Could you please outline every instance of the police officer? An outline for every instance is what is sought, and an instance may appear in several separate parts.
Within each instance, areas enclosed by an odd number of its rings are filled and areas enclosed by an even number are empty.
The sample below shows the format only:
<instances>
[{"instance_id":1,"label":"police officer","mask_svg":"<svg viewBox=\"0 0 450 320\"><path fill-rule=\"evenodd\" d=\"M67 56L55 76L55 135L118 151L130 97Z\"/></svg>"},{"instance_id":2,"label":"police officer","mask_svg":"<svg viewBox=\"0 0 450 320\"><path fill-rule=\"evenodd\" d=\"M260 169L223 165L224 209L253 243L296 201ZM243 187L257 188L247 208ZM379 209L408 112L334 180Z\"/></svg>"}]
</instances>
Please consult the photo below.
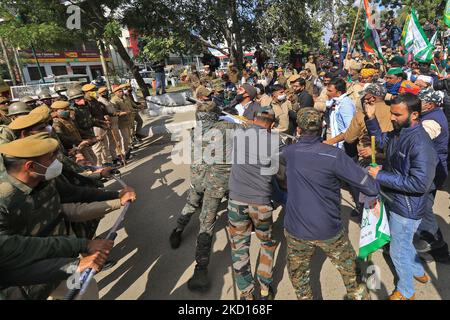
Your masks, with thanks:
<instances>
[{"instance_id":1,"label":"police officer","mask_svg":"<svg viewBox=\"0 0 450 320\"><path fill-rule=\"evenodd\" d=\"M36 99L31 97L32 96L24 96L26 97L22 97L19 101L25 103L32 109L33 109L37 106L36 105L37 100Z\"/></svg>"},{"instance_id":2,"label":"police officer","mask_svg":"<svg viewBox=\"0 0 450 320\"><path fill-rule=\"evenodd\" d=\"M79 88L75 87L68 90L67 93L68 99L75 116L75 123L80 133L82 139L91 141L94 139L100 140L95 135L93 128L94 126L94 121L84 98L84 92ZM85 147L83 153L87 161L93 164L97 163L96 157L91 147Z\"/></svg>"},{"instance_id":3,"label":"police officer","mask_svg":"<svg viewBox=\"0 0 450 320\"><path fill-rule=\"evenodd\" d=\"M125 156L127 160L131 158L131 129L130 131L131 123L131 119L133 110L125 103L124 96L123 87L117 85L113 87L112 91L114 95L111 100L111 102L118 111L119 123L118 123L121 136L122 136L122 151Z\"/></svg>"},{"instance_id":4,"label":"police officer","mask_svg":"<svg viewBox=\"0 0 450 320\"><path fill-rule=\"evenodd\" d=\"M13 120L21 116L29 114L31 111L32 110L30 106L23 102L16 102L8 106L8 113L7 115L10 120Z\"/></svg>"},{"instance_id":5,"label":"police officer","mask_svg":"<svg viewBox=\"0 0 450 320\"><path fill-rule=\"evenodd\" d=\"M77 198L80 202L86 202L120 198L122 203L135 200L136 196L132 189L126 188L120 193L87 188L79 188L56 179L61 174L62 164L56 159L58 146L58 141L49 137L48 133L39 133L25 138L16 140L0 146L0 154L2 154L6 170L0 176L0 187L2 194L0 201L0 235L16 235L32 237L65 236L67 231L65 221L60 217L61 205L67 199ZM59 281L52 281L41 286L21 289L9 288L1 291L6 297L44 299L58 286ZM66 271L69 267L78 265L78 260L73 259L64 265L59 265L60 268L66 266ZM74 245L80 244L78 239L70 238ZM109 251L104 249L103 254L107 255ZM54 266L46 266L51 269L55 270ZM80 253L85 253L85 246Z\"/></svg>"},{"instance_id":6,"label":"police officer","mask_svg":"<svg viewBox=\"0 0 450 320\"><path fill-rule=\"evenodd\" d=\"M111 164L112 162L111 156L109 152L107 138L107 131L109 127L109 121L106 120L109 115L105 109L104 105L98 102L96 98L96 86L92 84L87 84L82 87L82 89L85 95L84 96L85 100L92 117L94 126L93 130L98 142L91 147L96 157L97 161L97 166L105 166Z\"/></svg>"}]
</instances>

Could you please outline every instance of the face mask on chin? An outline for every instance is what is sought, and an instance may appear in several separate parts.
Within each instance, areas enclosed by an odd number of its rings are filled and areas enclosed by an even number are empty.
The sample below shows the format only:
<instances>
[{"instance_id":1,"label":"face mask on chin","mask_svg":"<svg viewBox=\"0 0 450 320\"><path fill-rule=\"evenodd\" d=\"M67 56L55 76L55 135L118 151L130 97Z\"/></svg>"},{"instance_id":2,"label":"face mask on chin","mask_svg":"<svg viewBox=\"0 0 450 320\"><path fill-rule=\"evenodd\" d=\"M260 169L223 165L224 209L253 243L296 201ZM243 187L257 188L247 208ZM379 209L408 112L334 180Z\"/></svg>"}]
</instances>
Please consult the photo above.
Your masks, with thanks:
<instances>
[{"instance_id":1,"label":"face mask on chin","mask_svg":"<svg viewBox=\"0 0 450 320\"><path fill-rule=\"evenodd\" d=\"M46 169L46 170L45 174L41 174L36 172L35 173L40 176L44 176L46 181L49 181L56 178L57 177L62 173L63 166L61 162L57 159L55 159L50 166L47 167L37 162L33 162L36 164Z\"/></svg>"}]
</instances>

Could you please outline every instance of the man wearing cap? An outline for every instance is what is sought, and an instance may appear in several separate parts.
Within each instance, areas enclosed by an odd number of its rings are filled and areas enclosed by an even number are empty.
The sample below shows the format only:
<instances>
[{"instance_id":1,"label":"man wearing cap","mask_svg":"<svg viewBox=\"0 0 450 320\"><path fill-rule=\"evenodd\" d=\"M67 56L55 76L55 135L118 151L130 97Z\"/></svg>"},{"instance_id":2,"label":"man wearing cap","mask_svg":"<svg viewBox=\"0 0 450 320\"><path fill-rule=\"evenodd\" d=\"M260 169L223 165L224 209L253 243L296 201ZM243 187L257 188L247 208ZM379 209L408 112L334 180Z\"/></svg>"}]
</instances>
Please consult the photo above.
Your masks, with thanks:
<instances>
[{"instance_id":1,"label":"man wearing cap","mask_svg":"<svg viewBox=\"0 0 450 320\"><path fill-rule=\"evenodd\" d=\"M74 121L83 140L93 141L95 139L99 139L95 135L93 128L95 120L93 119L87 104L84 98L85 95L81 88L73 87L67 91L68 98L71 108L71 110L74 114ZM86 160L92 164L96 164L97 160L94 152L91 147L86 146L83 154L86 158Z\"/></svg>"},{"instance_id":2,"label":"man wearing cap","mask_svg":"<svg viewBox=\"0 0 450 320\"><path fill-rule=\"evenodd\" d=\"M119 127L120 133L122 137L122 150L125 155L128 160L131 155L131 133L130 128L131 118L133 110L129 108L129 107L125 102L123 98L124 94L123 89L119 86L113 86L112 90L114 95L111 100L111 102L119 113L118 115L119 119Z\"/></svg>"},{"instance_id":3,"label":"man wearing cap","mask_svg":"<svg viewBox=\"0 0 450 320\"><path fill-rule=\"evenodd\" d=\"M49 107L52 103L52 99L53 99L48 90L39 93L38 97L39 101L38 100L37 105L45 105Z\"/></svg>"},{"instance_id":4,"label":"man wearing cap","mask_svg":"<svg viewBox=\"0 0 450 320\"><path fill-rule=\"evenodd\" d=\"M128 82L122 85L124 92L124 96L123 98L125 102L132 111L131 122L130 131L131 129L131 136L134 137L136 136L138 140L139 140L145 137L141 132L143 125L143 121L140 115L139 116L139 111L145 107L139 105L133 98L132 89L131 85ZM136 121L136 127L134 126Z\"/></svg>"},{"instance_id":5,"label":"man wearing cap","mask_svg":"<svg viewBox=\"0 0 450 320\"><path fill-rule=\"evenodd\" d=\"M254 300L257 296L255 292L255 280L253 276L249 255L252 227L254 226L256 235L261 243L256 278L260 285L260 299L265 300L270 300L274 298L274 292L272 286L272 278L274 258L277 242L272 238L273 210L271 202L272 190L272 177L278 172L278 157L280 141L278 134L271 132L275 120L275 116L272 110L258 112L251 127L241 130L237 130L234 137L233 148L233 163L229 183L230 196L228 204L228 229L230 237L233 265L235 275L234 279L241 293L241 300Z\"/></svg>"},{"instance_id":6,"label":"man wearing cap","mask_svg":"<svg viewBox=\"0 0 450 320\"><path fill-rule=\"evenodd\" d=\"M285 86L287 85L287 80L284 75L284 70L280 67L276 70L277 74L277 82L275 83Z\"/></svg>"},{"instance_id":7,"label":"man wearing cap","mask_svg":"<svg viewBox=\"0 0 450 320\"><path fill-rule=\"evenodd\" d=\"M34 109L36 106L36 102L37 100L29 96L21 97L19 101L25 103L32 109Z\"/></svg>"},{"instance_id":8,"label":"man wearing cap","mask_svg":"<svg viewBox=\"0 0 450 320\"><path fill-rule=\"evenodd\" d=\"M61 174L62 164L56 159L58 151L58 141L49 137L48 133L39 133L25 138L16 140L6 144L0 145L0 152L3 156L6 171L0 175L0 187L2 195L0 199L0 235L14 235L38 237L63 236L67 234L66 225L61 214L61 204L68 199L83 202L101 201L120 198L123 206L127 201L134 201L136 196L133 190L129 188L124 189L121 193L105 191L89 188L81 188L65 183L61 180L55 179ZM18 294L22 298L45 299L60 281L53 281L42 286L22 290L6 289L7 295ZM74 243L80 243L78 239L72 238Z\"/></svg>"},{"instance_id":9,"label":"man wearing cap","mask_svg":"<svg viewBox=\"0 0 450 320\"><path fill-rule=\"evenodd\" d=\"M92 84L87 84L82 87L87 107L92 117L94 128L93 126L94 133L97 138L97 143L92 146L92 149L95 155L97 160L96 165L101 166L107 165L112 163L112 159L108 148L107 135L107 131L109 127L109 121L107 121L109 115L104 105L97 101L96 96L96 86Z\"/></svg>"},{"instance_id":10,"label":"man wearing cap","mask_svg":"<svg viewBox=\"0 0 450 320\"><path fill-rule=\"evenodd\" d=\"M273 111L275 115L276 123L274 130L281 133L287 133L290 129L289 114L289 110L292 110L291 102L287 99L287 95L285 93L285 87L279 85L275 85L271 87L272 97L272 102L271 106Z\"/></svg>"},{"instance_id":11,"label":"man wearing cap","mask_svg":"<svg viewBox=\"0 0 450 320\"><path fill-rule=\"evenodd\" d=\"M429 194L433 189L433 183L439 161L433 143L420 122L421 109L421 102L418 97L410 93L398 95L391 103L391 114L394 130L387 133L382 133L375 115L375 105L365 104L366 118L366 125L370 135L376 136L377 148L386 148L386 160L383 167L369 167L369 174L378 181L383 188L386 196L386 207L389 214L389 225L391 234L390 255L399 279L396 289L388 299L393 300L415 300L415 289L414 280L426 284L429 280L420 262L413 244L413 238L424 216Z\"/></svg>"},{"instance_id":12,"label":"man wearing cap","mask_svg":"<svg viewBox=\"0 0 450 320\"><path fill-rule=\"evenodd\" d=\"M22 116L29 114L32 110L32 108L27 104L23 102L16 102L8 106L8 113L7 115L10 120L14 120L19 117Z\"/></svg>"},{"instance_id":13,"label":"man wearing cap","mask_svg":"<svg viewBox=\"0 0 450 320\"><path fill-rule=\"evenodd\" d=\"M112 160L115 165L118 161L117 159L118 155L118 151L121 150L120 140L119 121L119 112L111 102L109 99L109 93L107 87L100 87L97 93L98 97L98 101L104 105L105 109L109 115L110 127L107 134L108 147Z\"/></svg>"},{"instance_id":14,"label":"man wearing cap","mask_svg":"<svg viewBox=\"0 0 450 320\"><path fill-rule=\"evenodd\" d=\"M55 101L59 100L62 101L67 101L67 96L63 94L63 93L67 91L67 89L65 85L61 84L56 84L54 88L55 92L58 96L59 97L55 98Z\"/></svg>"},{"instance_id":15,"label":"man wearing cap","mask_svg":"<svg viewBox=\"0 0 450 320\"><path fill-rule=\"evenodd\" d=\"M378 195L378 185L373 179L367 176L366 172L342 151L336 148L321 143L322 117L318 111L312 108L304 108L299 111L297 120L298 126L297 133L300 137L298 143L286 147L281 154L286 164L287 187L288 191L285 219L284 223L288 249L287 264L289 275L298 299L303 300L313 299L312 290L310 284L310 263L315 251L316 247L321 248L340 272L347 290L347 299L371 299L365 285L357 282L356 255L351 245L341 217L341 181L344 181L368 196L373 197Z\"/></svg>"},{"instance_id":16,"label":"man wearing cap","mask_svg":"<svg viewBox=\"0 0 450 320\"><path fill-rule=\"evenodd\" d=\"M316 65L314 61L314 57L315 56L311 55L308 57L308 61L305 65L305 69L307 69L311 70L311 73L313 77L317 78L318 76L317 69Z\"/></svg>"},{"instance_id":17,"label":"man wearing cap","mask_svg":"<svg viewBox=\"0 0 450 320\"><path fill-rule=\"evenodd\" d=\"M233 143L233 131L241 125L224 121L220 121L214 123L210 129L205 133L204 137L208 137L202 142L203 157L202 162L207 164L203 182L204 189L199 218L200 222L200 229L198 233L195 256L196 264L193 276L188 281L188 288L193 291L203 291L209 289L210 283L207 274L218 211L223 198L228 196L229 189L228 184L231 170ZM220 110L212 104L208 103L198 108L198 111L207 112L212 119L220 115Z\"/></svg>"},{"instance_id":18,"label":"man wearing cap","mask_svg":"<svg viewBox=\"0 0 450 320\"><path fill-rule=\"evenodd\" d=\"M234 85L238 84L239 80L239 71L234 64L235 63L229 63L228 67L227 74L231 83L236 84Z\"/></svg>"},{"instance_id":19,"label":"man wearing cap","mask_svg":"<svg viewBox=\"0 0 450 320\"><path fill-rule=\"evenodd\" d=\"M177 220L177 226L172 232L170 236L170 241L172 249L177 249L181 243L181 236L186 226L187 226L196 210L202 207L205 190L205 177L208 166L203 157L203 149L206 145L201 141L195 140L199 138L195 133L194 129L191 133L191 158L192 162L190 168L190 187L187 202ZM196 114L196 127L201 129L201 137L206 136L207 132L219 121L220 114L220 110L211 99L212 92L201 85L197 88L196 95L198 100ZM202 147L201 159L193 158L197 156L196 152L198 146Z\"/></svg>"},{"instance_id":20,"label":"man wearing cap","mask_svg":"<svg viewBox=\"0 0 450 320\"><path fill-rule=\"evenodd\" d=\"M75 147L82 149L81 144L83 140L74 122L70 117L70 106L69 102L65 101L58 101L51 104L53 122L52 126L54 130L61 142L67 153ZM84 145L90 145L89 141Z\"/></svg>"},{"instance_id":21,"label":"man wearing cap","mask_svg":"<svg viewBox=\"0 0 450 320\"><path fill-rule=\"evenodd\" d=\"M418 239L415 239L415 243L416 250L420 253L427 253L433 257L436 262L450 264L450 257L448 251L448 246L444 239L433 212L433 208L437 190L442 189L443 185L448 177L448 152L449 134L448 123L444 112L440 107L443 101L444 96L444 92L440 91L435 91L431 88L419 92L418 96L422 103L422 112L421 117L422 125L432 140L436 151L437 151L439 160L434 181L435 189L429 194L425 210L425 214L419 227L417 233Z\"/></svg>"},{"instance_id":22,"label":"man wearing cap","mask_svg":"<svg viewBox=\"0 0 450 320\"><path fill-rule=\"evenodd\" d=\"M371 145L371 138L368 133L365 123L365 115L363 111L358 111L352 120L350 125L346 132L343 135L343 139L350 144L358 142L357 149L358 147L359 162L363 167L367 167L370 165L372 152ZM389 132L393 130L391 119L390 107L386 105L384 98L387 92L387 91L381 84L369 84L365 90L358 94L364 99L364 104L371 104L375 106L375 117L379 122L382 132ZM383 150L377 148L376 158L379 165L383 164L384 160Z\"/></svg>"},{"instance_id":23,"label":"man wearing cap","mask_svg":"<svg viewBox=\"0 0 450 320\"><path fill-rule=\"evenodd\" d=\"M386 98L387 101L391 100L394 96L398 95L402 84L405 79L405 74L402 68L398 67L394 68L390 68L385 78L386 79L385 88L387 89L388 93L387 97Z\"/></svg>"},{"instance_id":24,"label":"man wearing cap","mask_svg":"<svg viewBox=\"0 0 450 320\"><path fill-rule=\"evenodd\" d=\"M231 104L237 103L238 104L234 107L237 111L239 116L242 116L249 120L253 120L255 114L261 110L261 107L259 103L254 100L256 100L257 92L256 88L249 84L244 84L237 90L237 94L235 98L235 102Z\"/></svg>"},{"instance_id":25,"label":"man wearing cap","mask_svg":"<svg viewBox=\"0 0 450 320\"><path fill-rule=\"evenodd\" d=\"M216 77L214 73L211 70L209 65L205 65L204 67L204 71L201 77L201 80L205 81L207 83L211 83Z\"/></svg>"}]
</instances>

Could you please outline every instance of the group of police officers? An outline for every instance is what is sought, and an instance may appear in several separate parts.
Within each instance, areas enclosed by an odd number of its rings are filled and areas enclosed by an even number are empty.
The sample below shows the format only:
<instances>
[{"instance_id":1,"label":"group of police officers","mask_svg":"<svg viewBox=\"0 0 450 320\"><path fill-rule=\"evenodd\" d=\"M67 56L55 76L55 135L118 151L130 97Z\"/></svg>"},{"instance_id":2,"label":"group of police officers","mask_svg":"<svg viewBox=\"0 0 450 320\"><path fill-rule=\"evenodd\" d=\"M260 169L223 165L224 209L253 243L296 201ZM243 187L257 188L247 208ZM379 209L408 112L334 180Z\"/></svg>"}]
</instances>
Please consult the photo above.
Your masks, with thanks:
<instances>
[{"instance_id":1,"label":"group of police officers","mask_svg":"<svg viewBox=\"0 0 450 320\"><path fill-rule=\"evenodd\" d=\"M68 291L80 284L80 273L89 268L99 271L104 267L111 267L115 262L106 260L113 244L110 240L93 240L100 219L107 214L122 207L128 202L137 199L134 189L128 186L119 191L106 191L102 186L119 167L131 158L131 152L145 136L141 133L142 123L139 112L143 107L133 100L130 84L116 85L112 87L113 98L109 98L107 87L98 88L90 83L81 87L77 85L67 88L61 85L55 85L56 96L52 97L49 92L41 92L36 100L28 96L11 103L5 97L0 100L1 123L0 128L1 170L0 177L0 245L2 249L0 255L0 297L8 299L33 299L62 298ZM81 298L92 299L99 298L95 280Z\"/></svg>"}]
</instances>

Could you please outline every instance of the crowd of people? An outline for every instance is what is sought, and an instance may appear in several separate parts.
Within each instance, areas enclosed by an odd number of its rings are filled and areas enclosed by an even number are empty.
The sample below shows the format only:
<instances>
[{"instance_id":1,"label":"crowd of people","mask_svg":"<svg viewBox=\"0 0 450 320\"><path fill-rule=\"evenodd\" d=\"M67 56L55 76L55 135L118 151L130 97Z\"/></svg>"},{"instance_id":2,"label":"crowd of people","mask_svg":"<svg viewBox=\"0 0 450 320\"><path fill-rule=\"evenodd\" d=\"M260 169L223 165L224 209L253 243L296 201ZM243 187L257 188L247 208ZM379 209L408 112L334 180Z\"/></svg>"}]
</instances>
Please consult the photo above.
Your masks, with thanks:
<instances>
[{"instance_id":1,"label":"crowd of people","mask_svg":"<svg viewBox=\"0 0 450 320\"><path fill-rule=\"evenodd\" d=\"M1 160L0 187L1 191L0 204L0 297L6 299L46 299L50 296L57 299L63 298L69 290L66 280L90 268L96 271L114 266L114 261L107 260L114 241L94 239L99 222L107 214L137 199L134 189L128 186L119 191L110 191L103 188L105 182L132 158L131 151L137 148L145 135L141 133L143 122L138 112L144 107L133 100L130 84L112 86L112 98L106 87L97 88L93 83L67 88L61 85L55 85L56 94L52 95L48 92L40 92L38 98L22 97L18 102L10 102L6 97L0 100L1 123L0 128L0 148ZM95 299L99 297L97 285L94 280L83 297L87 299Z\"/></svg>"},{"instance_id":2,"label":"crowd of people","mask_svg":"<svg viewBox=\"0 0 450 320\"><path fill-rule=\"evenodd\" d=\"M415 300L415 281L426 285L430 280L423 267L420 258L450 265L448 247L439 228L433 208L437 190L442 189L448 175L449 122L450 118L448 80L441 74L445 69L442 65L415 61L402 51L395 36L391 48L384 48L385 61L372 54L361 52L349 46L343 51L338 43L332 44L328 53L311 53L298 63L277 64L263 59L260 47L255 54L256 63L247 62L240 67L230 62L227 72L212 72L207 64L201 73L193 65L183 80L190 82L197 102L196 120L204 135L221 132L220 136L206 142L192 137L193 145L210 151L216 140L224 143L219 158L193 162L191 166L191 188L185 205L170 236L172 249L180 248L184 229L196 211L200 211L200 226L195 255L196 265L194 273L188 282L188 289L201 292L209 288L208 267L218 209L223 197L228 199L228 232L230 240L235 282L240 291L242 300L273 299L275 294L272 278L277 241L272 237L273 212L280 204L284 209L284 225L287 244L287 269L298 299L313 299L310 282L310 262L316 247L321 248L340 272L346 286L348 299L370 299L366 285L360 281L357 256L342 223L341 210L341 188L348 189L356 205L351 215L360 219L365 205L382 194L388 213L392 241L381 250L393 262L398 279L395 291L389 296L390 300ZM253 231L261 242L255 278L250 263L250 244ZM373 165L372 137L376 140L375 156L377 166ZM279 161L279 170L271 170L275 161Z\"/></svg>"},{"instance_id":3,"label":"crowd of people","mask_svg":"<svg viewBox=\"0 0 450 320\"><path fill-rule=\"evenodd\" d=\"M393 42L384 51L386 62L372 54L355 50L344 37L332 37L329 53L293 54L287 65L271 62L260 47L255 53L255 63L248 61L244 65L229 64L226 72L206 64L201 72L194 65L180 78L189 83L197 103L196 120L201 136L192 135L193 148L201 148L202 159L191 163L189 196L170 236L171 248L181 247L183 232L195 213L199 210L200 228L196 242L195 270L187 285L191 291L206 291L211 286L208 270L218 211L223 198L228 199L227 230L231 247L234 279L242 300L272 300L276 293L273 284L274 256L278 243L272 236L274 209L283 205L288 273L298 299L313 299L310 281L310 262L317 247L322 249L341 273L347 292L346 299L370 299L369 291L361 279L357 256L342 222L341 209L341 189L348 189L356 205L352 215L360 219L365 205L382 194L388 213L392 241L382 250L393 262L398 279L390 300L415 300L415 281L426 285L430 280L419 258L430 257L438 263L450 264L450 255L433 210L437 190L442 189L448 175L449 122L450 116L449 80L444 76L447 64L441 51L435 53L435 63L417 62L403 52L392 26ZM66 279L89 268L98 271L114 264L107 259L114 242L94 239L99 220L108 213L136 200L136 193L130 186L118 191L108 191L102 188L104 181L132 157L131 151L144 139L139 111L144 107L135 101L129 84L113 85L111 95L107 88L88 84L69 88L55 86L56 97L42 91L37 100L27 96L13 103L4 98L0 100L0 171L0 297L10 299L41 299L62 297L68 290ZM255 278L250 263L250 248L252 231L261 242ZM84 298L98 298L98 290L94 281ZM202 137L218 133L220 138L207 141ZM212 151L213 162L205 158L205 151ZM158 94L166 94L164 85L158 85ZM162 68L158 79L158 83L164 83ZM377 142L373 156L372 136Z\"/></svg>"}]
</instances>

